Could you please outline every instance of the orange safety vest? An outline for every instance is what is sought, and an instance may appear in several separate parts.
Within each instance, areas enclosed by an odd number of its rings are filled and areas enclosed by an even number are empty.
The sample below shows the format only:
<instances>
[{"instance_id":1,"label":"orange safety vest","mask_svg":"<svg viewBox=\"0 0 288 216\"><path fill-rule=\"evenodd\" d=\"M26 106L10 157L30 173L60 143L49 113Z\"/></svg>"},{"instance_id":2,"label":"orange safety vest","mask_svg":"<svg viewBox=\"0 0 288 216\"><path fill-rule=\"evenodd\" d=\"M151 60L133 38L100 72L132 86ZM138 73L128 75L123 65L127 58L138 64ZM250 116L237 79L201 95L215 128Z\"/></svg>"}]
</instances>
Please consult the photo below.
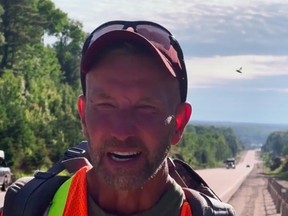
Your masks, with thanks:
<instances>
[{"instance_id":1,"label":"orange safety vest","mask_svg":"<svg viewBox=\"0 0 288 216\"><path fill-rule=\"evenodd\" d=\"M90 167L86 166L77 171L75 175L64 183L58 190L53 198L52 205L49 211L48 216L57 216L61 215L66 216L88 216L87 201L87 185L86 174ZM192 216L192 212L189 203L185 200L181 208L180 216ZM58 204L55 201L55 197L57 197L57 193L61 195L59 200L62 200L62 203ZM60 193L62 189L65 193ZM77 197L77 199L74 198Z\"/></svg>"}]
</instances>

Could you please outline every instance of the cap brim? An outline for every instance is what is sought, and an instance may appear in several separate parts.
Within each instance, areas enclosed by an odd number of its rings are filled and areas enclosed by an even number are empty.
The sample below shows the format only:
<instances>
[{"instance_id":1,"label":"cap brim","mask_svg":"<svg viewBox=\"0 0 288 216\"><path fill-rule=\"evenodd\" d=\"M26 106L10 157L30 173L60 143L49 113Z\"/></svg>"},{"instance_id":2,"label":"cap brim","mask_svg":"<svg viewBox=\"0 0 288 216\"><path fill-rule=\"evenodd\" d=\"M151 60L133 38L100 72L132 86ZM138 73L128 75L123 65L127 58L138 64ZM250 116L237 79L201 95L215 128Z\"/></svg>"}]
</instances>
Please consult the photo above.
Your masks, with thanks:
<instances>
[{"instance_id":1,"label":"cap brim","mask_svg":"<svg viewBox=\"0 0 288 216\"><path fill-rule=\"evenodd\" d=\"M160 60L171 74L175 77L176 77L176 75L172 67L170 62L161 52L156 46L144 37L139 34L135 32L124 30L114 30L116 31L111 31L101 36L94 41L87 50L85 54L82 56L81 65L81 73L85 74L90 70L93 63L96 54L100 52L108 45L114 42L129 41L137 43L147 47L150 48L152 54L153 53Z\"/></svg>"}]
</instances>

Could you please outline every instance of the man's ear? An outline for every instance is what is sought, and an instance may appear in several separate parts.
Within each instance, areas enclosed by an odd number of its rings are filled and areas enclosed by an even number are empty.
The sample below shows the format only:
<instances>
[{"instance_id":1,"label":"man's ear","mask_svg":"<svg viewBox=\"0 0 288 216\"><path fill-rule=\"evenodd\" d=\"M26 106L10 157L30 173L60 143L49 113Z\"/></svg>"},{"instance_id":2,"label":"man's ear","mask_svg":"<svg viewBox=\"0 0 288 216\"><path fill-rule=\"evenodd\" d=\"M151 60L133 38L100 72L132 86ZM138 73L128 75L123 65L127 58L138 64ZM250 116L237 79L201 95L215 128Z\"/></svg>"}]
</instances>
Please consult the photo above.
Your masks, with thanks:
<instances>
[{"instance_id":1,"label":"man's ear","mask_svg":"<svg viewBox=\"0 0 288 216\"><path fill-rule=\"evenodd\" d=\"M87 130L86 127L85 112L85 107L86 99L84 95L80 95L78 98L78 112L81 122L83 132L86 137Z\"/></svg>"},{"instance_id":2,"label":"man's ear","mask_svg":"<svg viewBox=\"0 0 288 216\"><path fill-rule=\"evenodd\" d=\"M172 140L172 144L175 145L179 142L182 136L184 130L190 118L192 112L192 108L191 104L187 103L182 103L178 106L177 110L176 117L175 115L176 123L175 133Z\"/></svg>"}]
</instances>

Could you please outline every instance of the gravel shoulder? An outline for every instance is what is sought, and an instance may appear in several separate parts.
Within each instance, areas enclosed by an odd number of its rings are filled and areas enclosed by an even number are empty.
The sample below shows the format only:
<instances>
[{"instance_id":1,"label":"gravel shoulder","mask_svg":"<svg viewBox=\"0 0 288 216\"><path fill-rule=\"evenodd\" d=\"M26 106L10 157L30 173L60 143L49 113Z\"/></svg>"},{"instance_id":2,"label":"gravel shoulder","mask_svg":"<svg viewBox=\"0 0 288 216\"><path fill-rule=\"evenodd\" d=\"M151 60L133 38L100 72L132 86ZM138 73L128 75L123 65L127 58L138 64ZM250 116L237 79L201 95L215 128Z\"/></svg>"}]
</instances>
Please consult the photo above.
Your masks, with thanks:
<instances>
[{"instance_id":1,"label":"gravel shoulder","mask_svg":"<svg viewBox=\"0 0 288 216\"><path fill-rule=\"evenodd\" d=\"M228 202L234 207L236 212L237 216L280 216L280 214L276 214L276 209L271 197L267 189L268 181L267 177L263 173L261 164L256 164L252 169L253 169L236 192L230 199Z\"/></svg>"}]
</instances>

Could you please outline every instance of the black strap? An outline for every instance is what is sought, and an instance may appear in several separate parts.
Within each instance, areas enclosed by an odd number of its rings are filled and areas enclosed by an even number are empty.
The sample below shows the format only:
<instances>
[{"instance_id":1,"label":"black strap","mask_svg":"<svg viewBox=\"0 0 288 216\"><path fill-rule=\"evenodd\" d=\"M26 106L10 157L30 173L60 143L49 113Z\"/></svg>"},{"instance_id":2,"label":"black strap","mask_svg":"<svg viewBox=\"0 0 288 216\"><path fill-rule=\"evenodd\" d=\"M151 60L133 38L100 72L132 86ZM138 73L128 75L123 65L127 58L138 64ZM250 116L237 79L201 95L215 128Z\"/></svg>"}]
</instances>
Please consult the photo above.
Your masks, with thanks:
<instances>
[{"instance_id":1,"label":"black strap","mask_svg":"<svg viewBox=\"0 0 288 216\"><path fill-rule=\"evenodd\" d=\"M174 168L182 180L183 181L184 181L187 186L186 187L193 189L202 193L205 194L210 197L218 200L221 201L221 200L217 195L208 185L205 181L198 173L193 170L191 166L183 161L178 159L174 159L173 161L174 165Z\"/></svg>"},{"instance_id":2,"label":"black strap","mask_svg":"<svg viewBox=\"0 0 288 216\"><path fill-rule=\"evenodd\" d=\"M183 188L186 197L191 207L192 213L192 215L201 216L236 216L236 214L234 208L229 204L221 201L212 197L195 190L188 188Z\"/></svg>"},{"instance_id":3,"label":"black strap","mask_svg":"<svg viewBox=\"0 0 288 216\"><path fill-rule=\"evenodd\" d=\"M49 203L53 197L56 190L63 182L70 177L64 176L56 176L65 169L65 164L61 161L66 161L70 159L82 157L88 157L87 150L87 141L83 141L75 147L69 148L65 153L62 159L56 163L47 171L36 171L33 178L19 183L21 180L12 185L10 191L7 191L4 202L4 207L3 212L5 216L17 216L40 215L44 213ZM39 209L32 205L36 202L41 202ZM45 194L39 194L40 190L42 192L44 191L40 189L42 186L46 188ZM34 196L35 193L38 196ZM31 209L30 203L32 207Z\"/></svg>"}]
</instances>

